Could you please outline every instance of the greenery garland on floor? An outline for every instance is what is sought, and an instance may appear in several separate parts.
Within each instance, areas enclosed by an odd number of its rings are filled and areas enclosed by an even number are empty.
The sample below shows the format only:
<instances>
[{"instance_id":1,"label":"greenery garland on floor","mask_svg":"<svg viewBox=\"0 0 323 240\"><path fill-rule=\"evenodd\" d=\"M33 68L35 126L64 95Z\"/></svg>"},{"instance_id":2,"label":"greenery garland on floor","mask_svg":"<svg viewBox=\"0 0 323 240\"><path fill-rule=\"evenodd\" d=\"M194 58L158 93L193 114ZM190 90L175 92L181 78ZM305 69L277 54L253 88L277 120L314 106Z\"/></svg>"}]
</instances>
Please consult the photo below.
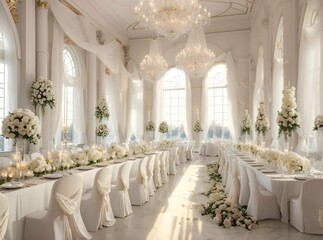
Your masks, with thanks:
<instances>
[{"instance_id":1,"label":"greenery garland on floor","mask_svg":"<svg viewBox=\"0 0 323 240\"><path fill-rule=\"evenodd\" d=\"M202 215L210 215L216 224L225 228L230 228L236 226L240 226L249 230L258 228L258 222L251 217L246 214L246 208L240 206L236 203L231 203L228 198L225 192L225 189L221 183L222 178L218 171L219 169L219 164L215 163L207 165L212 186L208 192L204 193L208 198L208 203L203 206L203 210Z\"/></svg>"}]
</instances>

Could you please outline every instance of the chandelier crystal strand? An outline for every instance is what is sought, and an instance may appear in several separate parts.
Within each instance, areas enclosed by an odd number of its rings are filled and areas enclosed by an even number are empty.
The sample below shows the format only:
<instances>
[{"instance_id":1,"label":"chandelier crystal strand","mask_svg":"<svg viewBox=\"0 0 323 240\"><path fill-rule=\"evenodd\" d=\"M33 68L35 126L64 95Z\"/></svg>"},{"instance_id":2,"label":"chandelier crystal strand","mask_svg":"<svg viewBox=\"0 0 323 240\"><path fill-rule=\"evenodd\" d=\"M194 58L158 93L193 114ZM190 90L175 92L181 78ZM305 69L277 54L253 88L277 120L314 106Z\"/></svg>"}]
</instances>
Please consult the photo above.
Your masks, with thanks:
<instances>
[{"instance_id":1,"label":"chandelier crystal strand","mask_svg":"<svg viewBox=\"0 0 323 240\"><path fill-rule=\"evenodd\" d=\"M207 48L203 28L200 26L199 28L195 29L189 35L186 46L176 57L176 63L181 67L188 73L190 77L195 78L200 78L206 73L213 63L215 59L215 54L211 50Z\"/></svg>"},{"instance_id":2,"label":"chandelier crystal strand","mask_svg":"<svg viewBox=\"0 0 323 240\"><path fill-rule=\"evenodd\" d=\"M161 77L162 74L167 70L168 66L166 60L161 56L158 43L158 39L154 40L152 38L150 45L150 50L149 54L145 56L143 60L140 64L140 68L143 75L145 79L150 80L156 80Z\"/></svg>"},{"instance_id":3,"label":"chandelier crystal strand","mask_svg":"<svg viewBox=\"0 0 323 240\"><path fill-rule=\"evenodd\" d=\"M145 27L161 35L166 37L167 39L174 40L188 33L194 26L199 25L205 25L209 22L210 14L205 8L203 10L198 0L140 0L138 5L135 8L135 13L140 23Z\"/></svg>"}]
</instances>

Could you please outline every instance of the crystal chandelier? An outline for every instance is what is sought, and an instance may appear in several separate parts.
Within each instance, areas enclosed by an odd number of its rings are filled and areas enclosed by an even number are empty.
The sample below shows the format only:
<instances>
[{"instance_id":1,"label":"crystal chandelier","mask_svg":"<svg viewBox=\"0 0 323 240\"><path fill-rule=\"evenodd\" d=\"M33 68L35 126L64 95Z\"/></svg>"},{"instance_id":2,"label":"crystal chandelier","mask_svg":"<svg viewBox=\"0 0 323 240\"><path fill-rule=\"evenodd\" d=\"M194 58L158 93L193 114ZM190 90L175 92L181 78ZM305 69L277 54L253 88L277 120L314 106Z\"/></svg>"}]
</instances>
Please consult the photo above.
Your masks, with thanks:
<instances>
[{"instance_id":1,"label":"crystal chandelier","mask_svg":"<svg viewBox=\"0 0 323 240\"><path fill-rule=\"evenodd\" d=\"M150 51L148 55L146 55L140 64L140 68L143 75L146 80L156 80L160 78L163 73L167 70L168 66L166 61L160 54L160 52L157 39L155 40L152 39L150 45Z\"/></svg>"},{"instance_id":2,"label":"crystal chandelier","mask_svg":"<svg viewBox=\"0 0 323 240\"><path fill-rule=\"evenodd\" d=\"M207 48L203 29L204 28L200 27L196 29L190 33L188 38L186 46L176 57L176 64L183 68L189 75L190 77L194 78L198 78L202 77L211 66L215 59L215 54L211 50Z\"/></svg>"},{"instance_id":3,"label":"crystal chandelier","mask_svg":"<svg viewBox=\"0 0 323 240\"><path fill-rule=\"evenodd\" d=\"M139 4L135 8L135 13L138 19L143 26L150 29L158 34L162 35L171 40L174 40L181 36L186 34L191 30L193 26L200 25L205 25L209 22L210 14L206 9L202 9L201 5L198 2L198 0L139 0Z\"/></svg>"}]
</instances>

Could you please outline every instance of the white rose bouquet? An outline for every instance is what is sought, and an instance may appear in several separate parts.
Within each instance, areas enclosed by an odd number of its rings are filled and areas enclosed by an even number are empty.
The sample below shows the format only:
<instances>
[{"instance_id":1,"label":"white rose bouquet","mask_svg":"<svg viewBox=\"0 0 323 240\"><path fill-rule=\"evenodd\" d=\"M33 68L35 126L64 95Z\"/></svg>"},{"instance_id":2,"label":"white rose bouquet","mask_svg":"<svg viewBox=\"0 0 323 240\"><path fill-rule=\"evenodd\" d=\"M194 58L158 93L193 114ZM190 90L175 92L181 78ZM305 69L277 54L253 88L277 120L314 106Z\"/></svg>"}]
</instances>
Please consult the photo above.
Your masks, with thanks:
<instances>
[{"instance_id":1,"label":"white rose bouquet","mask_svg":"<svg viewBox=\"0 0 323 240\"><path fill-rule=\"evenodd\" d=\"M101 161L103 156L102 152L96 149L92 148L88 150L87 149L86 153L88 157L90 163L96 163Z\"/></svg>"},{"instance_id":2,"label":"white rose bouquet","mask_svg":"<svg viewBox=\"0 0 323 240\"><path fill-rule=\"evenodd\" d=\"M55 170L48 162L43 156L39 156L41 157L38 157L29 163L29 169L33 171L36 177L40 175L48 172L55 171Z\"/></svg>"},{"instance_id":3,"label":"white rose bouquet","mask_svg":"<svg viewBox=\"0 0 323 240\"><path fill-rule=\"evenodd\" d=\"M147 132L154 132L156 128L155 125L156 124L152 121L148 121L146 127L145 128Z\"/></svg>"},{"instance_id":4,"label":"white rose bouquet","mask_svg":"<svg viewBox=\"0 0 323 240\"><path fill-rule=\"evenodd\" d=\"M289 173L305 173L309 171L310 169L310 165L309 160L301 156L294 152L285 152L285 153L280 155L279 163L284 170Z\"/></svg>"},{"instance_id":5,"label":"white rose bouquet","mask_svg":"<svg viewBox=\"0 0 323 240\"><path fill-rule=\"evenodd\" d=\"M52 81L43 78L43 77L39 77L34 81L31 86L31 101L33 105L35 108L39 105L41 107L43 115L45 113L45 109L48 105L52 110L55 106L55 98L53 90L53 85Z\"/></svg>"},{"instance_id":6,"label":"white rose bouquet","mask_svg":"<svg viewBox=\"0 0 323 240\"><path fill-rule=\"evenodd\" d=\"M250 116L247 109L245 109L245 111L244 116L243 116L240 130L242 135L248 134L246 135L251 135L251 123Z\"/></svg>"},{"instance_id":7,"label":"white rose bouquet","mask_svg":"<svg viewBox=\"0 0 323 240\"><path fill-rule=\"evenodd\" d=\"M323 115L319 115L315 118L313 131L316 131L323 127Z\"/></svg>"},{"instance_id":8,"label":"white rose bouquet","mask_svg":"<svg viewBox=\"0 0 323 240\"><path fill-rule=\"evenodd\" d=\"M202 128L199 120L197 120L194 125L193 130L194 132L199 133L197 132L201 132L204 130Z\"/></svg>"},{"instance_id":9,"label":"white rose bouquet","mask_svg":"<svg viewBox=\"0 0 323 240\"><path fill-rule=\"evenodd\" d=\"M281 111L278 112L277 120L276 120L279 127L279 136L283 133L286 139L291 136L292 132L297 130L296 129L300 127L300 119L299 114L297 111L297 107L295 95L295 89L293 86L292 88L288 88L283 90L283 97L282 102Z\"/></svg>"},{"instance_id":10,"label":"white rose bouquet","mask_svg":"<svg viewBox=\"0 0 323 240\"><path fill-rule=\"evenodd\" d=\"M99 136L104 137L108 136L109 132L109 129L107 125L102 123L100 124L96 127L96 135Z\"/></svg>"},{"instance_id":11,"label":"white rose bouquet","mask_svg":"<svg viewBox=\"0 0 323 240\"><path fill-rule=\"evenodd\" d=\"M265 111L265 107L263 102L260 102L258 109L258 113L255 125L255 129L259 135L260 133L264 135L268 132L269 128L269 121Z\"/></svg>"},{"instance_id":12,"label":"white rose bouquet","mask_svg":"<svg viewBox=\"0 0 323 240\"><path fill-rule=\"evenodd\" d=\"M161 133L166 133L170 130L168 130L168 125L166 121L164 121L160 123L158 131Z\"/></svg>"},{"instance_id":13,"label":"white rose bouquet","mask_svg":"<svg viewBox=\"0 0 323 240\"><path fill-rule=\"evenodd\" d=\"M85 151L81 151L76 153L75 153L71 155L72 160L78 165L88 165L89 163L89 159Z\"/></svg>"},{"instance_id":14,"label":"white rose bouquet","mask_svg":"<svg viewBox=\"0 0 323 240\"><path fill-rule=\"evenodd\" d=\"M106 98L103 97L100 102L98 106L96 106L95 112L95 116L99 121L100 123L103 119L107 119L108 120L110 115L109 110L108 104Z\"/></svg>"},{"instance_id":15,"label":"white rose bouquet","mask_svg":"<svg viewBox=\"0 0 323 240\"><path fill-rule=\"evenodd\" d=\"M6 116L2 122L2 132L3 136L9 139L15 139L20 138L25 139L31 143L37 143L38 139L40 139L39 130L39 122L38 118L33 112L28 109L16 109L16 110L12 112L7 116Z\"/></svg>"}]
</instances>

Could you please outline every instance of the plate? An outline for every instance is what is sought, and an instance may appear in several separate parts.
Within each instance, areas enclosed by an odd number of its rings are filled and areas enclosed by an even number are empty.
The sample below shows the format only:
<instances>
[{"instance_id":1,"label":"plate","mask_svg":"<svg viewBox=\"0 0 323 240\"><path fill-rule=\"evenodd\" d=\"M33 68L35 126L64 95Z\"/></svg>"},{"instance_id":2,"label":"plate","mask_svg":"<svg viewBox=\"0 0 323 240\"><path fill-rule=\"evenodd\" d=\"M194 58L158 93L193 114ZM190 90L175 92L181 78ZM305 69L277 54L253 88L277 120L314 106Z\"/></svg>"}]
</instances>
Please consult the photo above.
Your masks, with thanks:
<instances>
[{"instance_id":1,"label":"plate","mask_svg":"<svg viewBox=\"0 0 323 240\"><path fill-rule=\"evenodd\" d=\"M244 161L248 163L252 163L256 161L255 160L251 160L245 159Z\"/></svg>"},{"instance_id":2,"label":"plate","mask_svg":"<svg viewBox=\"0 0 323 240\"><path fill-rule=\"evenodd\" d=\"M95 164L96 167L104 167L110 164L107 162L102 162L100 163Z\"/></svg>"},{"instance_id":3,"label":"plate","mask_svg":"<svg viewBox=\"0 0 323 240\"><path fill-rule=\"evenodd\" d=\"M144 158L146 156L142 155L137 155L136 158Z\"/></svg>"},{"instance_id":4,"label":"plate","mask_svg":"<svg viewBox=\"0 0 323 240\"><path fill-rule=\"evenodd\" d=\"M81 166L77 169L80 170L85 171L94 169L94 167L90 166Z\"/></svg>"},{"instance_id":5,"label":"plate","mask_svg":"<svg viewBox=\"0 0 323 240\"><path fill-rule=\"evenodd\" d=\"M6 183L5 183L1 185L3 188L10 189L15 189L24 187L24 184L21 182L8 182Z\"/></svg>"},{"instance_id":6,"label":"plate","mask_svg":"<svg viewBox=\"0 0 323 240\"><path fill-rule=\"evenodd\" d=\"M255 167L262 167L264 165L262 164L258 164L256 163L252 164L251 162L250 166Z\"/></svg>"},{"instance_id":7,"label":"plate","mask_svg":"<svg viewBox=\"0 0 323 240\"><path fill-rule=\"evenodd\" d=\"M58 173L54 174L56 173L52 174L48 174L44 175L44 178L49 179L57 179L62 178L62 175L60 174L56 174Z\"/></svg>"},{"instance_id":8,"label":"plate","mask_svg":"<svg viewBox=\"0 0 323 240\"><path fill-rule=\"evenodd\" d=\"M308 176L296 176L295 179L298 180L304 181L307 180L315 178L312 176L307 175Z\"/></svg>"},{"instance_id":9,"label":"plate","mask_svg":"<svg viewBox=\"0 0 323 240\"><path fill-rule=\"evenodd\" d=\"M265 169L260 172L265 173L276 173L276 171L275 170Z\"/></svg>"},{"instance_id":10,"label":"plate","mask_svg":"<svg viewBox=\"0 0 323 240\"><path fill-rule=\"evenodd\" d=\"M145 153L145 155L152 155L156 153L153 152L148 152L150 153Z\"/></svg>"}]
</instances>

